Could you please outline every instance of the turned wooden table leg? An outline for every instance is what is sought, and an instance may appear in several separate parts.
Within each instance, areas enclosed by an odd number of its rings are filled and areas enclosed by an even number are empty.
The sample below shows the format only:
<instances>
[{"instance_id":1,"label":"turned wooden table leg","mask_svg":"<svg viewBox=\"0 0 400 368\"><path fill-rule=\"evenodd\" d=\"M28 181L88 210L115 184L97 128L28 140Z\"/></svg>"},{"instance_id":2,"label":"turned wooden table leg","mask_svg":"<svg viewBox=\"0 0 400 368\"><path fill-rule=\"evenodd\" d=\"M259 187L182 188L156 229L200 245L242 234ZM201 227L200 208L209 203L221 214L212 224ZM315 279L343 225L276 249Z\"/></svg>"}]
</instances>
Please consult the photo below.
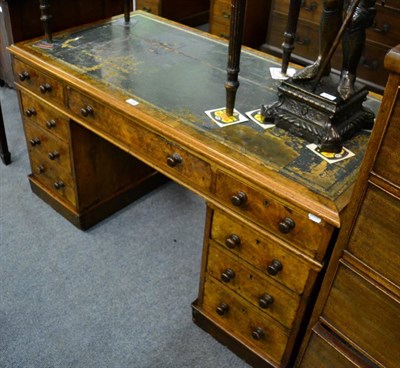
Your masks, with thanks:
<instances>
[{"instance_id":1,"label":"turned wooden table leg","mask_svg":"<svg viewBox=\"0 0 400 368\"><path fill-rule=\"evenodd\" d=\"M1 106L1 102L0 105L0 155L1 159L5 165L8 165L11 161L11 155L8 149L7 141L5 131L3 118Z\"/></svg>"},{"instance_id":2,"label":"turned wooden table leg","mask_svg":"<svg viewBox=\"0 0 400 368\"><path fill-rule=\"evenodd\" d=\"M48 0L39 0L41 15L40 19L43 23L44 30L46 38L47 38L48 42L52 43L52 37L51 22L52 16L49 11L50 7L50 1Z\"/></svg>"},{"instance_id":3,"label":"turned wooden table leg","mask_svg":"<svg viewBox=\"0 0 400 368\"><path fill-rule=\"evenodd\" d=\"M226 96L226 113L229 117L233 115L237 90L239 86L238 76L240 68L240 62L241 48L243 36L244 20L244 15L246 7L246 0L231 0L231 14L230 32L227 69L227 81L225 82Z\"/></svg>"},{"instance_id":4,"label":"turned wooden table leg","mask_svg":"<svg viewBox=\"0 0 400 368\"><path fill-rule=\"evenodd\" d=\"M124 2L124 14L125 22L129 22L130 20L130 6L131 0L123 0Z\"/></svg>"}]
</instances>

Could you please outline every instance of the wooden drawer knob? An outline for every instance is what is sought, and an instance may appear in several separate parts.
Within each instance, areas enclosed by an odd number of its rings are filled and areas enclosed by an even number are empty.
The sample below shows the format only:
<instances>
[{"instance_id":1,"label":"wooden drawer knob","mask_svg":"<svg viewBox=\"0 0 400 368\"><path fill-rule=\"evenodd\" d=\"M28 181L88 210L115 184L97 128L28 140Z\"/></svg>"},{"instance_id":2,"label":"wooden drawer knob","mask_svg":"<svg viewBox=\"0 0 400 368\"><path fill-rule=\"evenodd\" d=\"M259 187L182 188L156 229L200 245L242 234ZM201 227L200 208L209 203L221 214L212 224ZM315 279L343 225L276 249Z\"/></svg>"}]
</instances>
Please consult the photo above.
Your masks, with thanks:
<instances>
[{"instance_id":1,"label":"wooden drawer knob","mask_svg":"<svg viewBox=\"0 0 400 368\"><path fill-rule=\"evenodd\" d=\"M42 85L41 84L39 88L41 93L44 94L48 92L51 92L52 90L52 88L50 84L46 83Z\"/></svg>"},{"instance_id":2,"label":"wooden drawer knob","mask_svg":"<svg viewBox=\"0 0 400 368\"><path fill-rule=\"evenodd\" d=\"M241 241L240 237L235 234L231 234L230 236L225 239L225 243L228 248L233 249L236 247L240 246L241 242Z\"/></svg>"},{"instance_id":3,"label":"wooden drawer knob","mask_svg":"<svg viewBox=\"0 0 400 368\"><path fill-rule=\"evenodd\" d=\"M56 122L53 118L52 120L50 120L46 122L46 126L48 129L52 129L56 127Z\"/></svg>"},{"instance_id":4,"label":"wooden drawer knob","mask_svg":"<svg viewBox=\"0 0 400 368\"><path fill-rule=\"evenodd\" d=\"M239 191L239 192L231 197L231 201L233 205L239 207L246 203L247 201L247 196L245 192Z\"/></svg>"},{"instance_id":5,"label":"wooden drawer knob","mask_svg":"<svg viewBox=\"0 0 400 368\"><path fill-rule=\"evenodd\" d=\"M81 109L81 115L85 117L88 117L89 115L93 115L94 111L92 107L89 105L87 105L87 106Z\"/></svg>"},{"instance_id":6,"label":"wooden drawer knob","mask_svg":"<svg viewBox=\"0 0 400 368\"><path fill-rule=\"evenodd\" d=\"M235 272L231 269L227 268L223 273L222 271L221 277L222 281L226 282L227 283L231 281L231 280L235 278Z\"/></svg>"},{"instance_id":7,"label":"wooden drawer knob","mask_svg":"<svg viewBox=\"0 0 400 368\"><path fill-rule=\"evenodd\" d=\"M40 175L41 174L45 172L45 168L44 165L38 165L37 167L37 171Z\"/></svg>"},{"instance_id":8,"label":"wooden drawer knob","mask_svg":"<svg viewBox=\"0 0 400 368\"><path fill-rule=\"evenodd\" d=\"M167 165L171 167L174 167L183 162L183 160L181 156L177 153L174 153L170 156L168 156L167 161Z\"/></svg>"},{"instance_id":9,"label":"wooden drawer knob","mask_svg":"<svg viewBox=\"0 0 400 368\"><path fill-rule=\"evenodd\" d=\"M268 294L264 294L259 300L259 306L264 309L267 309L269 307L273 304L274 300L272 296Z\"/></svg>"},{"instance_id":10,"label":"wooden drawer knob","mask_svg":"<svg viewBox=\"0 0 400 368\"><path fill-rule=\"evenodd\" d=\"M278 260L274 259L271 263L267 268L267 271L269 275L274 276L278 274L283 268L282 263Z\"/></svg>"},{"instance_id":11,"label":"wooden drawer knob","mask_svg":"<svg viewBox=\"0 0 400 368\"><path fill-rule=\"evenodd\" d=\"M264 338L265 337L265 333L263 329L261 327L257 327L256 329L252 331L252 335L253 339L258 340L260 340Z\"/></svg>"},{"instance_id":12,"label":"wooden drawer knob","mask_svg":"<svg viewBox=\"0 0 400 368\"><path fill-rule=\"evenodd\" d=\"M34 147L41 144L40 138L36 137L34 138L33 138L29 141L31 146Z\"/></svg>"},{"instance_id":13,"label":"wooden drawer knob","mask_svg":"<svg viewBox=\"0 0 400 368\"><path fill-rule=\"evenodd\" d=\"M48 156L50 160L54 160L58 158L60 155L58 151L52 151L54 152L50 152L49 151Z\"/></svg>"},{"instance_id":14,"label":"wooden drawer knob","mask_svg":"<svg viewBox=\"0 0 400 368\"><path fill-rule=\"evenodd\" d=\"M26 71L23 72L18 74L18 76L20 80L20 81L24 82L23 81L31 79L30 78L30 76L28 72Z\"/></svg>"},{"instance_id":15,"label":"wooden drawer knob","mask_svg":"<svg viewBox=\"0 0 400 368\"><path fill-rule=\"evenodd\" d=\"M218 305L220 306L217 306L216 311L218 314L222 316L226 314L229 310L229 306L227 304L222 302L222 303Z\"/></svg>"},{"instance_id":16,"label":"wooden drawer knob","mask_svg":"<svg viewBox=\"0 0 400 368\"><path fill-rule=\"evenodd\" d=\"M57 181L53 184L55 189L59 190L65 187L65 183L64 185L63 181L59 180Z\"/></svg>"},{"instance_id":17,"label":"wooden drawer knob","mask_svg":"<svg viewBox=\"0 0 400 368\"><path fill-rule=\"evenodd\" d=\"M281 232L285 234L289 233L295 226L295 224L294 220L288 217L279 223L279 228L280 232Z\"/></svg>"},{"instance_id":18,"label":"wooden drawer knob","mask_svg":"<svg viewBox=\"0 0 400 368\"><path fill-rule=\"evenodd\" d=\"M35 115L37 114L35 109L33 108L27 108L25 112L26 116L30 117Z\"/></svg>"}]
</instances>

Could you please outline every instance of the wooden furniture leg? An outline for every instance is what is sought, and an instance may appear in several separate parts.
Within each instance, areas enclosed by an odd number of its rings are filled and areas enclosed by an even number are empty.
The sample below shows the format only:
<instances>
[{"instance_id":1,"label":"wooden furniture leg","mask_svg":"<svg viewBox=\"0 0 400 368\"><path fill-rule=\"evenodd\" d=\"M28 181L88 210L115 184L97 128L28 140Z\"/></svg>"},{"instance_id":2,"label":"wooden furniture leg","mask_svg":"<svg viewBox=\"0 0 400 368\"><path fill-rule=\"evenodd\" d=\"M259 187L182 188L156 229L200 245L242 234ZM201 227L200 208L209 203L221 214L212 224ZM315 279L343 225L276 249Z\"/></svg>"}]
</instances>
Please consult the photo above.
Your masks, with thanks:
<instances>
[{"instance_id":1,"label":"wooden furniture leg","mask_svg":"<svg viewBox=\"0 0 400 368\"><path fill-rule=\"evenodd\" d=\"M8 149L7 141L5 131L3 118L1 106L1 101L0 103L0 155L1 159L5 165L6 165L10 164L11 160L11 155Z\"/></svg>"},{"instance_id":2,"label":"wooden furniture leg","mask_svg":"<svg viewBox=\"0 0 400 368\"><path fill-rule=\"evenodd\" d=\"M131 0L123 0L124 6L124 14L125 22L129 22L130 20L130 6Z\"/></svg>"},{"instance_id":3,"label":"wooden furniture leg","mask_svg":"<svg viewBox=\"0 0 400 368\"><path fill-rule=\"evenodd\" d=\"M49 11L50 7L50 1L48 0L39 0L41 15L40 19L43 23L44 30L46 38L47 38L48 42L52 43L52 37L51 22L52 16Z\"/></svg>"}]
</instances>

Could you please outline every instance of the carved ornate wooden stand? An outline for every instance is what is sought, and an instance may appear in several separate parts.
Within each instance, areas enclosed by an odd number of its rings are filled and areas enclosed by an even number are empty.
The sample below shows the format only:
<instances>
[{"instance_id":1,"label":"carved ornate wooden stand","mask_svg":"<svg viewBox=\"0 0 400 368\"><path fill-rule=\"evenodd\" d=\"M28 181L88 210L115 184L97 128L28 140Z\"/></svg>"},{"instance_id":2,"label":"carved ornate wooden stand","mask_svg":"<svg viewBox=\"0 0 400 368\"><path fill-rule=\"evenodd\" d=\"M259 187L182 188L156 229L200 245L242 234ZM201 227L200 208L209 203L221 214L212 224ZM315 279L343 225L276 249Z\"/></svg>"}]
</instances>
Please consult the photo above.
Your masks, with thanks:
<instances>
[{"instance_id":1,"label":"carved ornate wooden stand","mask_svg":"<svg viewBox=\"0 0 400 368\"><path fill-rule=\"evenodd\" d=\"M371 129L374 122L374 113L362 105L369 91L363 85L356 83L356 92L351 98L344 101L337 96L336 89L338 78L331 75L323 81L314 93L312 82L304 82L300 83L291 80L285 81L278 87L279 100L275 104L262 106L262 113L266 121L273 122L277 126L318 145L323 152L340 152L342 148L342 142L361 129ZM334 100L321 96L323 92L335 98Z\"/></svg>"}]
</instances>

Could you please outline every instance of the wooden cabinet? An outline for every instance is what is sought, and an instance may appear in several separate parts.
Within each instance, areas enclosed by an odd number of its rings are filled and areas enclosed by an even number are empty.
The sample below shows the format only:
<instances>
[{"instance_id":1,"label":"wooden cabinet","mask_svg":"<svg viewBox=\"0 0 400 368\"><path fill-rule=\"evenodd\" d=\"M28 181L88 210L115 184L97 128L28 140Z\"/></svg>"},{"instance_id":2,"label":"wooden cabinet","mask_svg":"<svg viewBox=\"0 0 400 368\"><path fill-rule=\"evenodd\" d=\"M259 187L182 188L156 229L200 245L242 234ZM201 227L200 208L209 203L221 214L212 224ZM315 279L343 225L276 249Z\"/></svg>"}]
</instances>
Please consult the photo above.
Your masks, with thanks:
<instances>
[{"instance_id":1,"label":"wooden cabinet","mask_svg":"<svg viewBox=\"0 0 400 368\"><path fill-rule=\"evenodd\" d=\"M198 26L207 23L209 15L210 4L210 0L136 0L136 10L141 10L173 20L191 26Z\"/></svg>"},{"instance_id":2,"label":"wooden cabinet","mask_svg":"<svg viewBox=\"0 0 400 368\"><path fill-rule=\"evenodd\" d=\"M248 0L246 4L245 18L245 22L243 34L243 43L244 45L258 49L264 41L268 23L270 6L270 0ZM231 6L231 0L211 0L210 17L209 21L210 25L210 32L215 35L225 38L229 38L230 30Z\"/></svg>"},{"instance_id":3,"label":"wooden cabinet","mask_svg":"<svg viewBox=\"0 0 400 368\"><path fill-rule=\"evenodd\" d=\"M297 365L306 368L320 367L318 356L332 356L332 365L321 366L336 366L350 354L356 358L352 361L360 363L345 366L395 368L400 360L400 250L399 246L400 230L400 169L400 45L388 52L385 61L385 65L390 73L382 103L355 189L344 227L341 231L309 328ZM322 336L329 343L321 343Z\"/></svg>"},{"instance_id":4,"label":"wooden cabinet","mask_svg":"<svg viewBox=\"0 0 400 368\"><path fill-rule=\"evenodd\" d=\"M359 79L363 81L372 91L382 93L388 76L383 63L385 55L389 49L398 44L400 37L399 16L400 18L400 2L396 0L387 1L384 7L380 1L376 2L377 13L374 25L367 30L367 36L366 43L357 73ZM302 2L302 6L297 31L294 51L292 55L293 61L304 65L313 61L317 58L319 50L319 26L322 10L323 0L307 0ZM269 22L266 43L262 46L262 50L279 56L283 53L281 47L283 40L283 36L287 22L287 17L289 6L289 0L273 0L271 14ZM342 53L341 46L339 46L332 60L332 67L337 70L341 70L342 66Z\"/></svg>"}]
</instances>

